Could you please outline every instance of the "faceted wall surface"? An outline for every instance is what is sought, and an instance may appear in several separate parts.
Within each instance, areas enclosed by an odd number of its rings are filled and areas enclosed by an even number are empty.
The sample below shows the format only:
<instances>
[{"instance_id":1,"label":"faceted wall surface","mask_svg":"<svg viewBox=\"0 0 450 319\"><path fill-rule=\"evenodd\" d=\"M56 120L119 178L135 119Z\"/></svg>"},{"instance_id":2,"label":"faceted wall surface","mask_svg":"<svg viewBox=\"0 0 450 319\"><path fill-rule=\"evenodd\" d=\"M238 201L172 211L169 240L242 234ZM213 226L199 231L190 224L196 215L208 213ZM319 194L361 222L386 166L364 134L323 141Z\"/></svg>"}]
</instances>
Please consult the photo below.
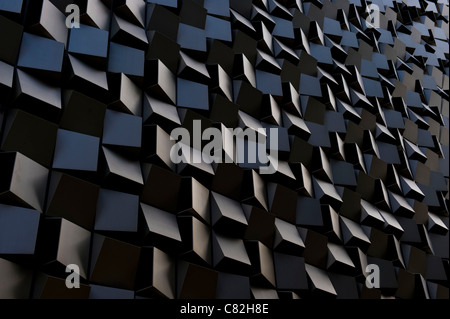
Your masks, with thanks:
<instances>
[{"instance_id":1,"label":"faceted wall surface","mask_svg":"<svg viewBox=\"0 0 450 319\"><path fill-rule=\"evenodd\" d=\"M177 0L0 0L0 298L211 298L254 299L335 298L427 298L449 298L449 0ZM202 130L215 129L224 145L219 154L230 162L173 162L170 151L178 144L171 131L181 127L195 137L198 122ZM262 174L261 164L237 160L238 141L229 136L236 127L268 138L262 152L276 164L274 174ZM80 288L66 288L66 279L74 265L80 278ZM180 151L199 155L207 141L194 141ZM374 267L379 270L371 288L365 282ZM252 149L252 141L244 140L244 151ZM74 3L78 10L67 8Z\"/></svg>"}]
</instances>

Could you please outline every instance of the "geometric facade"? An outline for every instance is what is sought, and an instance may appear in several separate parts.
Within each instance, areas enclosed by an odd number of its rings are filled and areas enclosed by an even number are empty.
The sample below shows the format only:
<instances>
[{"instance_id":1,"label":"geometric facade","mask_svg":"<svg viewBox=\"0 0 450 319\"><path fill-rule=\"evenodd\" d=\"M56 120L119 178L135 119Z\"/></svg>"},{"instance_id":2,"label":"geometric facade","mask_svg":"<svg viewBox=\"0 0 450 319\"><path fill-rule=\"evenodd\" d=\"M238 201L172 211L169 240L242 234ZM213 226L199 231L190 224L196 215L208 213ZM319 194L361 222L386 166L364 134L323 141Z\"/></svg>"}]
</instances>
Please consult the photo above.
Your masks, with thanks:
<instances>
[{"instance_id":1,"label":"geometric facade","mask_svg":"<svg viewBox=\"0 0 450 319\"><path fill-rule=\"evenodd\" d=\"M449 299L449 5L447 0L145 0L9 0L0 2L0 298L25 299L31 298L134 299L144 298L261 299L333 298L342 299ZM224 147L218 155L229 162L173 161L174 146L183 158L205 154L206 141L194 141L198 122L203 130L210 129L218 132ZM271 142L262 147L263 158L278 163L271 174L261 173L264 163L253 163L238 151L241 141L245 151L252 150L255 140L230 138L230 132L239 127ZM76 265L80 288L66 288L69 265ZM73 3L80 9L80 25L65 26ZM179 144L172 130L181 128L190 133L190 143ZM371 289L366 283L373 265L379 270L379 279Z\"/></svg>"}]
</instances>

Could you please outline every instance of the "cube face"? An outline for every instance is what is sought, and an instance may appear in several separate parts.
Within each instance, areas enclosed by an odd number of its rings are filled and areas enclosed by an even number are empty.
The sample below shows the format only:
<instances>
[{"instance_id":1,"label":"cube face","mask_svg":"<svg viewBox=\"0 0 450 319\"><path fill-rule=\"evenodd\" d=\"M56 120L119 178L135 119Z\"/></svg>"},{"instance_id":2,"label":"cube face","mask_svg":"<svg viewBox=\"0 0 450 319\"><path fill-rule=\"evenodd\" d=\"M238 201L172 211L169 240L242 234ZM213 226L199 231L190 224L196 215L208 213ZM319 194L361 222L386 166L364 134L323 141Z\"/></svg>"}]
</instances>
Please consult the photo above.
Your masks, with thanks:
<instances>
[{"instance_id":1,"label":"cube face","mask_svg":"<svg viewBox=\"0 0 450 319\"><path fill-rule=\"evenodd\" d=\"M0 3L0 9L3 11L9 12L20 13L22 8L23 2L23 0L6 1L4 0Z\"/></svg>"},{"instance_id":2,"label":"cube face","mask_svg":"<svg viewBox=\"0 0 450 319\"><path fill-rule=\"evenodd\" d=\"M211 215L212 223L216 229L220 229L224 232L229 232L237 234L242 234L245 230L247 223L244 213L239 203L231 199L217 193L213 192L211 194Z\"/></svg>"},{"instance_id":3,"label":"cube face","mask_svg":"<svg viewBox=\"0 0 450 319\"><path fill-rule=\"evenodd\" d=\"M2 143L2 150L9 151L18 151L42 165L48 168L51 164L56 140L57 126L50 122L25 112L18 110L17 112L13 112L10 114L7 134L4 135L4 139Z\"/></svg>"},{"instance_id":4,"label":"cube face","mask_svg":"<svg viewBox=\"0 0 450 319\"><path fill-rule=\"evenodd\" d=\"M89 171L97 171L99 144L99 139L95 137L59 129L58 134L55 151L55 157L53 163L53 168L58 169L78 170Z\"/></svg>"},{"instance_id":5,"label":"cube face","mask_svg":"<svg viewBox=\"0 0 450 319\"><path fill-rule=\"evenodd\" d=\"M307 265L306 268L307 273L314 287L314 291L315 293L328 295L335 296L336 292L333 285L326 272L320 269L313 266Z\"/></svg>"},{"instance_id":6,"label":"cube face","mask_svg":"<svg viewBox=\"0 0 450 319\"><path fill-rule=\"evenodd\" d=\"M105 115L105 123L103 131L103 136L102 143L105 145L116 146L120 146L135 147L140 148L141 144L142 128L142 118L108 110Z\"/></svg>"},{"instance_id":7,"label":"cube face","mask_svg":"<svg viewBox=\"0 0 450 319\"><path fill-rule=\"evenodd\" d=\"M2 73L1 81L0 84L5 88L12 88L13 82L13 76L14 70L9 64L2 62L0 62L0 66Z\"/></svg>"},{"instance_id":8,"label":"cube face","mask_svg":"<svg viewBox=\"0 0 450 319\"><path fill-rule=\"evenodd\" d=\"M175 212L177 209L177 199L179 195L181 180L180 176L172 172L159 167L155 165L149 165L149 167L145 169L145 174L144 178L146 179L143 191L141 197L142 202L170 212ZM159 180L165 182L163 184L155 182Z\"/></svg>"},{"instance_id":9,"label":"cube face","mask_svg":"<svg viewBox=\"0 0 450 319\"><path fill-rule=\"evenodd\" d=\"M133 232L137 232L138 220L138 208L139 200L138 196L114 191L106 189L101 189L99 193L95 223L95 230L114 231Z\"/></svg>"},{"instance_id":10,"label":"cube face","mask_svg":"<svg viewBox=\"0 0 450 319\"><path fill-rule=\"evenodd\" d=\"M118 97L118 101L113 102L114 107L109 106L113 109L123 110L124 113L128 113L136 115L140 115L142 111L142 98L141 92L138 86L132 82L130 78L123 74L120 74L120 90L116 93Z\"/></svg>"},{"instance_id":11,"label":"cube face","mask_svg":"<svg viewBox=\"0 0 450 319\"><path fill-rule=\"evenodd\" d=\"M41 272L37 276L36 284L32 292L33 299L88 299L90 291L90 286L84 284L80 284L80 288L75 290L76 289L69 290L67 288L65 279L59 278L52 276L47 275Z\"/></svg>"},{"instance_id":12,"label":"cube face","mask_svg":"<svg viewBox=\"0 0 450 319\"><path fill-rule=\"evenodd\" d=\"M2 175L2 196L6 202L14 203L24 207L35 209L42 212L44 203L45 191L45 187L48 177L48 170L42 166L20 153L6 152L8 153L1 153L0 161L4 164L7 169Z\"/></svg>"},{"instance_id":13,"label":"cube face","mask_svg":"<svg viewBox=\"0 0 450 319\"><path fill-rule=\"evenodd\" d=\"M250 299L249 281L248 277L236 275L232 275L223 273L219 273L219 276L217 284L217 294L216 299L228 299L232 298L235 299Z\"/></svg>"},{"instance_id":14,"label":"cube face","mask_svg":"<svg viewBox=\"0 0 450 319\"><path fill-rule=\"evenodd\" d=\"M126 290L122 289L107 287L99 285L90 285L91 289L90 290L89 299L117 299L121 300L128 299L134 299L134 292L130 290Z\"/></svg>"},{"instance_id":15,"label":"cube face","mask_svg":"<svg viewBox=\"0 0 450 319\"><path fill-rule=\"evenodd\" d=\"M179 78L177 82L177 102L178 106L196 109L207 110L209 109L208 94L208 87L204 85L194 82L185 80Z\"/></svg>"},{"instance_id":16,"label":"cube face","mask_svg":"<svg viewBox=\"0 0 450 319\"><path fill-rule=\"evenodd\" d=\"M170 256L157 248L153 247L147 247L142 249L140 260L140 267L138 271L138 276L136 285L137 295L145 297L166 298L175 299L175 284L176 274L174 261Z\"/></svg>"},{"instance_id":17,"label":"cube face","mask_svg":"<svg viewBox=\"0 0 450 319\"><path fill-rule=\"evenodd\" d=\"M96 249L92 251L92 259L90 281L99 284L127 290L134 290L137 270L140 252L140 248L123 242L97 235L94 239L94 244ZM110 268L112 264L114 268Z\"/></svg>"},{"instance_id":18,"label":"cube face","mask_svg":"<svg viewBox=\"0 0 450 319\"><path fill-rule=\"evenodd\" d=\"M42 81L36 77L17 69L17 78L18 84L15 101L14 102L16 107L49 120L55 122L59 116L62 107L61 104L61 90L60 88Z\"/></svg>"},{"instance_id":19,"label":"cube face","mask_svg":"<svg viewBox=\"0 0 450 319\"><path fill-rule=\"evenodd\" d=\"M149 30L161 32L163 34L168 38L176 42L178 31L180 18L176 15L171 12L166 8L160 5L150 4L147 8L147 14L146 29Z\"/></svg>"},{"instance_id":20,"label":"cube face","mask_svg":"<svg viewBox=\"0 0 450 319\"><path fill-rule=\"evenodd\" d=\"M28 298L31 289L32 273L24 267L15 263L9 261L5 259L0 259L0 277L3 283L5 282L0 291L0 297L3 299L24 299Z\"/></svg>"},{"instance_id":21,"label":"cube face","mask_svg":"<svg viewBox=\"0 0 450 319\"><path fill-rule=\"evenodd\" d=\"M305 262L303 258L299 257L280 254L274 254L274 259L277 282L277 286L278 286L282 289L292 290L296 290L307 289L308 285L306 277L305 272L301 271L297 271L294 269L301 269L305 267Z\"/></svg>"},{"instance_id":22,"label":"cube face","mask_svg":"<svg viewBox=\"0 0 450 319\"><path fill-rule=\"evenodd\" d=\"M82 279L88 279L87 275L89 259L89 253L91 237L91 232L63 218L45 218L41 224L42 230L39 235L37 251L40 256L43 270L53 269L54 274L60 277L66 272L67 267L77 266L76 272Z\"/></svg>"},{"instance_id":23,"label":"cube face","mask_svg":"<svg viewBox=\"0 0 450 319\"><path fill-rule=\"evenodd\" d=\"M181 23L180 22L178 33L177 42L181 48L186 49L203 52L206 51L206 34L204 29L197 28L197 27Z\"/></svg>"},{"instance_id":24,"label":"cube face","mask_svg":"<svg viewBox=\"0 0 450 319\"><path fill-rule=\"evenodd\" d=\"M92 27L91 26L81 25L80 28L75 28L71 29L70 40L68 47L68 52L80 54L89 56L93 56L103 58L107 58L108 44L108 32L103 30Z\"/></svg>"},{"instance_id":25,"label":"cube face","mask_svg":"<svg viewBox=\"0 0 450 319\"><path fill-rule=\"evenodd\" d=\"M170 69L166 66L162 60L158 59L154 60L146 60L148 67L147 71L152 75L149 80L149 84L147 90L157 97L168 102L172 104L176 104L176 97L177 93L176 86L176 78Z\"/></svg>"},{"instance_id":26,"label":"cube face","mask_svg":"<svg viewBox=\"0 0 450 319\"><path fill-rule=\"evenodd\" d=\"M67 91L63 93L64 108L60 123L60 128L70 131L76 132L97 137L102 136L103 125L106 109L106 105L77 91Z\"/></svg>"},{"instance_id":27,"label":"cube face","mask_svg":"<svg viewBox=\"0 0 450 319\"><path fill-rule=\"evenodd\" d=\"M218 277L219 273L216 271L193 264L182 262L178 265L177 276L177 281L178 285L177 289L178 293L177 299L211 299L216 298Z\"/></svg>"},{"instance_id":28,"label":"cube face","mask_svg":"<svg viewBox=\"0 0 450 319\"><path fill-rule=\"evenodd\" d=\"M191 216L184 216L177 218L180 231L182 241L184 244L186 251L185 258L205 265L211 265L211 233L209 227L200 221L196 218Z\"/></svg>"},{"instance_id":29,"label":"cube face","mask_svg":"<svg viewBox=\"0 0 450 319\"><path fill-rule=\"evenodd\" d=\"M143 77L144 73L144 52L140 50L132 48L123 45L112 43L110 45L108 71L112 73L124 73L128 75ZM126 57L126 63L124 63L124 57Z\"/></svg>"},{"instance_id":30,"label":"cube face","mask_svg":"<svg viewBox=\"0 0 450 319\"><path fill-rule=\"evenodd\" d=\"M216 18L213 16L207 15L206 20L205 31L206 29L206 37L225 41L230 41L232 40L230 24L228 22L221 19Z\"/></svg>"},{"instance_id":31,"label":"cube face","mask_svg":"<svg viewBox=\"0 0 450 319\"><path fill-rule=\"evenodd\" d=\"M69 175L53 172L51 179L50 191L48 194L48 202L46 214L47 216L62 217L78 225L87 229L92 229L95 221L96 208L98 197L99 187L96 185Z\"/></svg>"},{"instance_id":32,"label":"cube face","mask_svg":"<svg viewBox=\"0 0 450 319\"><path fill-rule=\"evenodd\" d=\"M68 34L68 30L65 24L66 19L63 13L49 0L44 0L39 2L35 2L29 6L32 10L32 12L27 18L28 22L31 26L30 30L32 30L37 33L43 36L57 41L66 44Z\"/></svg>"},{"instance_id":33,"label":"cube face","mask_svg":"<svg viewBox=\"0 0 450 319\"><path fill-rule=\"evenodd\" d=\"M34 210L10 206L0 205L1 215L0 213L1 226L0 231L1 237L0 241L1 245L0 248L1 254L22 255L33 255L35 251L38 228L40 217L40 213Z\"/></svg>"},{"instance_id":34,"label":"cube face","mask_svg":"<svg viewBox=\"0 0 450 319\"><path fill-rule=\"evenodd\" d=\"M70 82L71 86L89 94L98 95L105 92L108 88L106 72L100 71L93 68L88 64L83 61L72 55L69 55L68 57L70 64L71 71Z\"/></svg>"},{"instance_id":35,"label":"cube face","mask_svg":"<svg viewBox=\"0 0 450 319\"><path fill-rule=\"evenodd\" d=\"M217 269L224 268L228 266L233 265L237 268L242 272L250 266L250 261L244 245L243 240L239 239L231 239L217 234L213 234L213 247L214 251L213 258L213 264Z\"/></svg>"},{"instance_id":36,"label":"cube face","mask_svg":"<svg viewBox=\"0 0 450 319\"><path fill-rule=\"evenodd\" d=\"M182 3L180 14L180 22L187 24L192 25L199 28L204 29L207 10L203 6L197 2L192 0L187 0Z\"/></svg>"},{"instance_id":37,"label":"cube face","mask_svg":"<svg viewBox=\"0 0 450 319\"><path fill-rule=\"evenodd\" d=\"M0 48L0 60L4 61L11 64L14 64L19 52L20 45L23 32L23 26L5 17L1 16L0 19L0 37L1 41Z\"/></svg>"},{"instance_id":38,"label":"cube face","mask_svg":"<svg viewBox=\"0 0 450 319\"><path fill-rule=\"evenodd\" d=\"M180 235L176 217L171 214L156 208L141 203L141 207L148 229L149 235L155 234L155 235L160 237L164 237L177 242L181 242L181 235Z\"/></svg>"},{"instance_id":39,"label":"cube face","mask_svg":"<svg viewBox=\"0 0 450 319\"><path fill-rule=\"evenodd\" d=\"M448 2L440 1L422 6L416 1L402 2L255 0L79 0L80 20L70 0L0 0L0 298L172 299L177 298L371 299L448 298L449 174L449 141ZM66 277L80 275L80 289L67 289Z\"/></svg>"},{"instance_id":40,"label":"cube face","mask_svg":"<svg viewBox=\"0 0 450 319\"><path fill-rule=\"evenodd\" d=\"M18 66L25 68L60 73L62 69L64 45L61 43L26 33L25 32L22 39L21 52L19 57Z\"/></svg>"},{"instance_id":41,"label":"cube face","mask_svg":"<svg viewBox=\"0 0 450 319\"><path fill-rule=\"evenodd\" d=\"M120 43L121 42L125 44L131 44L132 47L146 49L148 45L147 37L144 29L140 27L133 23L129 22L117 15L114 15L111 28L111 40L113 40ZM141 25L144 23L142 21Z\"/></svg>"}]
</instances>

